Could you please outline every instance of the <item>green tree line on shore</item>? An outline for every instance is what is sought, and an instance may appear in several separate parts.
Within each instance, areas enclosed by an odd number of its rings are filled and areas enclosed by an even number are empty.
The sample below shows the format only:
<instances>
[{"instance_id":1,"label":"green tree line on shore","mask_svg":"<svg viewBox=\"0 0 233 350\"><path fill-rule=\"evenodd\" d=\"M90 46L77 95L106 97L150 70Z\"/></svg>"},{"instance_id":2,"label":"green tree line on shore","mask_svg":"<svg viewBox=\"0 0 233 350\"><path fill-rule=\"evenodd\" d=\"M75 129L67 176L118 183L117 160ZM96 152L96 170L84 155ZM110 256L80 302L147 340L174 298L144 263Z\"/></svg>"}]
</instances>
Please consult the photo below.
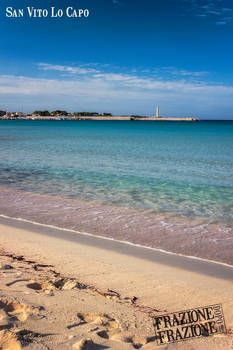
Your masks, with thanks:
<instances>
[{"instance_id":1,"label":"green tree line on shore","mask_svg":"<svg viewBox=\"0 0 233 350\"><path fill-rule=\"evenodd\" d=\"M112 116L112 114L110 113L104 113L100 114L96 112L80 112L68 113L67 111L63 110L59 110L51 111L51 112L47 110L37 110L32 113L32 114L42 116L66 116L70 115L79 116Z\"/></svg>"}]
</instances>

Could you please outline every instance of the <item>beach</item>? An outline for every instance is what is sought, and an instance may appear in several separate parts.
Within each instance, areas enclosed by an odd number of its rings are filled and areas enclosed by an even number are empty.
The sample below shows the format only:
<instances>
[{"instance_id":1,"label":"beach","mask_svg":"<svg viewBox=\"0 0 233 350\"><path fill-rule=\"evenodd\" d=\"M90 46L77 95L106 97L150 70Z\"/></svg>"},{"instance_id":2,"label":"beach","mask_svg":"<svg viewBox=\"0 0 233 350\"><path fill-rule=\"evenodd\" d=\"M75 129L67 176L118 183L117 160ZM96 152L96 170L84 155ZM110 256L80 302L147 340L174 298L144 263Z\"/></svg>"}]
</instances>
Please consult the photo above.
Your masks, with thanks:
<instances>
[{"instance_id":1,"label":"beach","mask_svg":"<svg viewBox=\"0 0 233 350\"><path fill-rule=\"evenodd\" d=\"M65 349L157 349L153 319L156 315L208 305L222 304L225 320L227 333L164 345L159 348L164 349L232 349L233 339L232 331L233 325L232 309L233 305L232 279L233 273L232 267L159 252L152 252L143 248L130 246L94 237L75 234L56 229L1 217L0 231L1 251L1 281L0 285L1 295L1 340L14 343L13 349ZM11 349L9 346L2 349Z\"/></svg>"}]
</instances>

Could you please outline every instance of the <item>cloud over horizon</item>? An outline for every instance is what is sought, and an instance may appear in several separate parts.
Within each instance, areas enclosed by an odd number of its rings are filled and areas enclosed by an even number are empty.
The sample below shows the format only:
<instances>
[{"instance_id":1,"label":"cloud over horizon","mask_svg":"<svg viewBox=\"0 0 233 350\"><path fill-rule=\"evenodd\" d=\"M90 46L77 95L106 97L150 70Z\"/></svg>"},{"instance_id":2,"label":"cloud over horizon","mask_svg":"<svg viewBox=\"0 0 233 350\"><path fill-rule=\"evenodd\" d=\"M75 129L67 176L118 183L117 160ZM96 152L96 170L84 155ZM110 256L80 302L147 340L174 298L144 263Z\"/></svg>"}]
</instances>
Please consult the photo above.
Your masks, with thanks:
<instances>
[{"instance_id":1,"label":"cloud over horizon","mask_svg":"<svg viewBox=\"0 0 233 350\"><path fill-rule=\"evenodd\" d=\"M213 115L220 116L222 110L233 110L233 86L225 85L218 83L212 84L198 80L209 72L191 72L173 67L163 67L176 78L165 80L149 74L145 76L135 73L130 74L119 72L107 71L84 66L72 66L56 65L45 63L38 63L38 69L49 73L49 71L56 72L56 77L32 77L12 75L0 75L0 95L5 103L0 105L1 109L18 109L19 104L24 105L24 110L31 111L38 108L65 108L71 111L86 110L109 111L115 114L142 114L149 115L154 113L154 105L159 103L164 114L169 116L174 115L176 110L180 111L179 116L188 114L206 117ZM68 73L69 77L62 77L63 73ZM197 81L190 79L190 77L198 77Z\"/></svg>"}]
</instances>

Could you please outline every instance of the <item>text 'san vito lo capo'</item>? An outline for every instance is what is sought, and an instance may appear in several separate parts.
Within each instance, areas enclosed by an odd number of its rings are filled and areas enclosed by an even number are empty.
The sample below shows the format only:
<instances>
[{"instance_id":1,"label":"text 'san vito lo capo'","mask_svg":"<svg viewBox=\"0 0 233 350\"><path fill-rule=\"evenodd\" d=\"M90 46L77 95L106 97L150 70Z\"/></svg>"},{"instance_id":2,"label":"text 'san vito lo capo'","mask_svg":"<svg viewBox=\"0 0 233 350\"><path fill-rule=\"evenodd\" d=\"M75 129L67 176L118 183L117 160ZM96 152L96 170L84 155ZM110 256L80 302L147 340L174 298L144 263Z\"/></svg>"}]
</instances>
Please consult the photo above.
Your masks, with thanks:
<instances>
[{"instance_id":1,"label":"text 'san vito lo capo'","mask_svg":"<svg viewBox=\"0 0 233 350\"><path fill-rule=\"evenodd\" d=\"M30 18L44 18L48 17L53 18L60 18L65 16L69 18L80 18L84 17L85 18L89 17L90 11L89 13L89 9L76 9L70 6L65 9L50 7L49 9L45 8L37 8L33 7L19 8L7 7L6 10L6 17L11 18L18 18L22 17L27 16Z\"/></svg>"}]
</instances>

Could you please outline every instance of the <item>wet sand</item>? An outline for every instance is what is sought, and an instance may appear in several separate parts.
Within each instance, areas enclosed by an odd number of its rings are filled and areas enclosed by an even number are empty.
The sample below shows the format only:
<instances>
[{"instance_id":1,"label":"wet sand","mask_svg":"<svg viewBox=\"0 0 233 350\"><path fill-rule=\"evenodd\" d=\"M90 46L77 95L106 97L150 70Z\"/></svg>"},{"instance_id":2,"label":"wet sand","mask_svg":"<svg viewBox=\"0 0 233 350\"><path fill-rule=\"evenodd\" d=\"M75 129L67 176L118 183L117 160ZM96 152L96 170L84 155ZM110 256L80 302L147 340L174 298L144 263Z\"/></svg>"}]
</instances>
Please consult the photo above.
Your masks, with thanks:
<instances>
[{"instance_id":1,"label":"wet sand","mask_svg":"<svg viewBox=\"0 0 233 350\"><path fill-rule=\"evenodd\" d=\"M201 338L162 346L161 349L208 350L217 349L232 350L233 340L233 318L232 311L233 305L232 268L226 266L163 253L108 240L26 223L8 219L1 218L0 231L1 264L0 275L0 302L2 315L1 322L6 325L0 332L0 341L11 342L16 350L23 346L27 349L133 349L151 350L157 348L153 326L153 316L163 313L222 303L227 330L227 334Z\"/></svg>"},{"instance_id":2,"label":"wet sand","mask_svg":"<svg viewBox=\"0 0 233 350\"><path fill-rule=\"evenodd\" d=\"M206 275L233 281L233 266L225 264L193 257L189 257L145 247L133 245L127 242L122 242L106 238L85 233L72 232L72 230L61 229L29 222L22 220L17 220L0 216L0 224L37 233L44 236L48 236L61 239L72 243L95 247L124 254L157 263L186 270L200 273Z\"/></svg>"},{"instance_id":3,"label":"wet sand","mask_svg":"<svg viewBox=\"0 0 233 350\"><path fill-rule=\"evenodd\" d=\"M138 245L150 247L188 256L192 256L220 262L233 265L233 228L222 222L212 222L208 219L202 218L181 217L180 215L165 213L154 213L150 211L122 207L104 204L99 202L87 202L76 199L69 199L56 196L26 192L0 187L0 213L12 217L19 217L30 221L48 225L53 225L62 228L87 233L117 240L129 242Z\"/></svg>"}]
</instances>

